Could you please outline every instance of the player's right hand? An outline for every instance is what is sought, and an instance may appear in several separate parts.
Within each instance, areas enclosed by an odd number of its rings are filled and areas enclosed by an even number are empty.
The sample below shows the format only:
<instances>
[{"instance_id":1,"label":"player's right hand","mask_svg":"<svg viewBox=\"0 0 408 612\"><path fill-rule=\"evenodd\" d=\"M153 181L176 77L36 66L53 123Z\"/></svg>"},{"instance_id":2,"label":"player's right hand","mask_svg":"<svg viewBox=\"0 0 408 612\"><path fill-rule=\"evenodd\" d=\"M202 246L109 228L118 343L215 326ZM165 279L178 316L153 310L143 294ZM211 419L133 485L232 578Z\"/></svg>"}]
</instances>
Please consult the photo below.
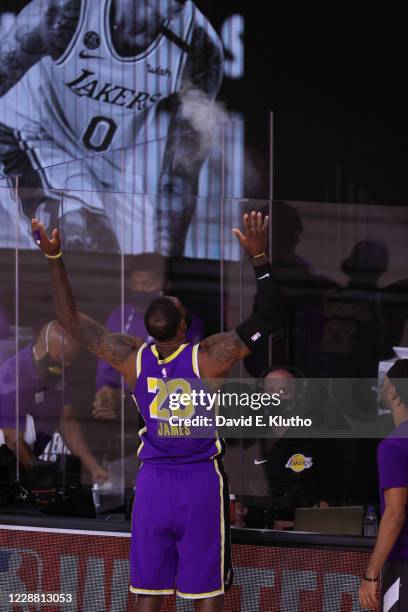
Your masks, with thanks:
<instances>
[{"instance_id":1,"label":"player's right hand","mask_svg":"<svg viewBox=\"0 0 408 612\"><path fill-rule=\"evenodd\" d=\"M93 407L93 416L95 419L112 420L117 417L117 412L120 402L120 398L121 390L107 386L104 386L96 392Z\"/></svg>"},{"instance_id":2,"label":"player's right hand","mask_svg":"<svg viewBox=\"0 0 408 612\"><path fill-rule=\"evenodd\" d=\"M42 251L45 255L54 256L59 254L61 250L61 241L59 231L57 228L53 229L51 240L47 235L43 224L39 222L38 218L33 218L31 222L31 226L34 239Z\"/></svg>"},{"instance_id":3,"label":"player's right hand","mask_svg":"<svg viewBox=\"0 0 408 612\"><path fill-rule=\"evenodd\" d=\"M244 226L244 231L242 232L237 228L232 229L232 233L236 236L241 245L246 251L250 257L256 257L266 251L268 234L268 228L269 218L266 214L265 218L260 212L253 211L249 214L244 214L243 220Z\"/></svg>"}]
</instances>

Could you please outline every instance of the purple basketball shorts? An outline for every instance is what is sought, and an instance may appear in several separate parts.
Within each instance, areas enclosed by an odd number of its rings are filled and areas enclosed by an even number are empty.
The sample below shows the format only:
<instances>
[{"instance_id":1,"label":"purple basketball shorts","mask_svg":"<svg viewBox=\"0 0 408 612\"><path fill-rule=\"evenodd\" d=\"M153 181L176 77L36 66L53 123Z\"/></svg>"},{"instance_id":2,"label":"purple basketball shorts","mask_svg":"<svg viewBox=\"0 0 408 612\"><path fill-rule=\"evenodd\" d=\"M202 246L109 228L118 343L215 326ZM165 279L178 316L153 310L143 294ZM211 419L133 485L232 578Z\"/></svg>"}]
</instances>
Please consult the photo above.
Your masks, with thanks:
<instances>
[{"instance_id":1,"label":"purple basketball shorts","mask_svg":"<svg viewBox=\"0 0 408 612\"><path fill-rule=\"evenodd\" d=\"M132 534L130 559L131 581L130 590L137 594L163 595L176 593L182 598L197 599L220 595L227 591L232 581L231 553L229 523L229 498L228 485L221 462L213 461L175 466L161 466L144 463L138 473L132 517Z\"/></svg>"}]
</instances>

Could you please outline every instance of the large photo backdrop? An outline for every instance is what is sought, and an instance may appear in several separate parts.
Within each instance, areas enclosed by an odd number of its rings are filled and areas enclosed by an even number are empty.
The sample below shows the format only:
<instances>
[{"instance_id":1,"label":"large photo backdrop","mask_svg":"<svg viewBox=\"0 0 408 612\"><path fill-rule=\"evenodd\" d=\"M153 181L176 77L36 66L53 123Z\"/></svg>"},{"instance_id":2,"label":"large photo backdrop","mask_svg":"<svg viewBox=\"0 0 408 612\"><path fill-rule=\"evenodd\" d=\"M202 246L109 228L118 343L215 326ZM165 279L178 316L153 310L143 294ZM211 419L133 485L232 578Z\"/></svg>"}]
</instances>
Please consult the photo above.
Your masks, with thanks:
<instances>
[{"instance_id":1,"label":"large photo backdrop","mask_svg":"<svg viewBox=\"0 0 408 612\"><path fill-rule=\"evenodd\" d=\"M29 219L36 214L48 225L63 225L68 248L98 252L124 252L130 254L153 251L168 255L220 258L220 198L242 198L245 194L245 125L234 85L244 79L244 18L232 2L220 6L188 0L68 0L56 4L45 0L5 3L0 13L0 184L2 188L0 206L0 247L15 247L17 227L21 248L35 248L29 232ZM222 247L229 259L238 259L239 252L228 237ZM240 209L229 202L230 225L238 222Z\"/></svg>"}]
</instances>

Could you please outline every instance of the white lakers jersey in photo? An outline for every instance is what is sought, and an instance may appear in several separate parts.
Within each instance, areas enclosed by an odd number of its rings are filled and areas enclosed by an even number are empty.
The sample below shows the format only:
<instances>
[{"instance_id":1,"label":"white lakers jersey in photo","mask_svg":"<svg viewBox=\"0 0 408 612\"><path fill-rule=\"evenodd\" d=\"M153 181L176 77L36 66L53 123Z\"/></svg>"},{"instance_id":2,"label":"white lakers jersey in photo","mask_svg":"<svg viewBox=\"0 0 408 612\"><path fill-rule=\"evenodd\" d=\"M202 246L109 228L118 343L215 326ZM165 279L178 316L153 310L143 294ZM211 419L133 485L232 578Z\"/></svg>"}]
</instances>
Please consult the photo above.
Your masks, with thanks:
<instances>
[{"instance_id":1,"label":"white lakers jersey in photo","mask_svg":"<svg viewBox=\"0 0 408 612\"><path fill-rule=\"evenodd\" d=\"M134 57L121 57L115 49L112 38L111 13L112 0L105 0L96 3L91 0L82 0L79 22L75 33L63 56L56 62L46 61L41 76L41 87L43 96L48 97L49 109L46 115L46 125L42 126L57 142L72 137L84 153L101 152L134 145L136 141L145 141L160 137L160 127L153 120L158 103L179 89L182 72L187 59L197 9L189 1L178 18L164 24L164 29L173 34L174 38L161 32L145 51Z\"/></svg>"}]
</instances>

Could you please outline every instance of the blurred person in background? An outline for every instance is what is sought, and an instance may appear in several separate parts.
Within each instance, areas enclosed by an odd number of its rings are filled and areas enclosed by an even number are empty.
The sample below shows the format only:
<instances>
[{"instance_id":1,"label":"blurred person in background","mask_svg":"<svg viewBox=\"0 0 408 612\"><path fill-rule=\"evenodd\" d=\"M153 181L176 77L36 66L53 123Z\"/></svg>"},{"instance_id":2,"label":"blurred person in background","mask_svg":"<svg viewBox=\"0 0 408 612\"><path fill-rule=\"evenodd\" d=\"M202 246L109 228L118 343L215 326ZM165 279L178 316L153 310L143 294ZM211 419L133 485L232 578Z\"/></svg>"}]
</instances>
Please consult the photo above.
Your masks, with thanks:
<instances>
[{"instance_id":1,"label":"blurred person in background","mask_svg":"<svg viewBox=\"0 0 408 612\"><path fill-rule=\"evenodd\" d=\"M14 454L18 453L18 460L23 468L28 469L37 463L56 430L60 431L65 443L73 455L77 456L90 474L93 482L102 482L108 479L108 473L102 468L85 441L71 402L71 393L72 385L69 370L72 362L79 350L79 345L61 326L57 321L52 321L41 329L35 342L29 344L8 360L0 367L0 423L7 446ZM27 414L33 418L36 435L32 449L24 439ZM19 399L17 416L16 395L17 389Z\"/></svg>"},{"instance_id":2,"label":"blurred person in background","mask_svg":"<svg viewBox=\"0 0 408 612\"><path fill-rule=\"evenodd\" d=\"M327 292L323 302L323 326L320 345L320 351L316 361L314 375L343 377L367 377L376 376L384 329L384 323L380 303L379 279L387 271L389 259L388 251L381 242L374 240L363 240L354 245L350 254L342 263L342 270L348 277L348 282L345 287Z\"/></svg>"},{"instance_id":3,"label":"blurred person in background","mask_svg":"<svg viewBox=\"0 0 408 612\"><path fill-rule=\"evenodd\" d=\"M347 279L347 284L343 287L327 291L322 303L322 315L321 328L317 349L311 357L310 376L340 379L361 379L361 388L365 385L368 401L375 407L376 398L369 399L371 387L376 385L378 363L382 357L382 348L385 331L385 324L381 303L381 291L378 283L388 269L389 255L387 248L379 240L365 239L355 243L350 252L341 263L341 268ZM376 499L378 487L375 460L378 441L373 439L340 438L331 440L327 447L327 456L335 457L336 465L338 503L353 505L368 505ZM343 385L339 382L334 400L340 405L344 402L341 391Z\"/></svg>"},{"instance_id":4,"label":"blurred person in background","mask_svg":"<svg viewBox=\"0 0 408 612\"><path fill-rule=\"evenodd\" d=\"M170 284L168 277L168 259L157 253L143 253L129 258L128 283L126 289L124 309L120 306L110 314L106 323L106 328L112 332L124 332L135 337L139 337L149 343L153 342L146 329L144 321L144 315L147 307L152 300L169 292ZM121 375L105 361L99 358L97 367L96 386L93 414L96 419L115 419L120 411L121 387ZM189 325L186 335L186 341L195 344L202 339L204 330L203 323L194 313L187 309ZM132 401L132 413L134 407Z\"/></svg>"},{"instance_id":5,"label":"blurred person in background","mask_svg":"<svg viewBox=\"0 0 408 612\"><path fill-rule=\"evenodd\" d=\"M378 605L377 592L380 573L382 570L382 584L381 603L388 612L403 612L408 609L408 517L407 513L408 491L408 360L397 360L385 376L383 388L383 400L391 412L396 429L379 444L377 457L380 487L380 507L382 516L375 547L368 564L359 592L360 603L364 608L377 609ZM383 600L387 597L387 603Z\"/></svg>"}]
</instances>

